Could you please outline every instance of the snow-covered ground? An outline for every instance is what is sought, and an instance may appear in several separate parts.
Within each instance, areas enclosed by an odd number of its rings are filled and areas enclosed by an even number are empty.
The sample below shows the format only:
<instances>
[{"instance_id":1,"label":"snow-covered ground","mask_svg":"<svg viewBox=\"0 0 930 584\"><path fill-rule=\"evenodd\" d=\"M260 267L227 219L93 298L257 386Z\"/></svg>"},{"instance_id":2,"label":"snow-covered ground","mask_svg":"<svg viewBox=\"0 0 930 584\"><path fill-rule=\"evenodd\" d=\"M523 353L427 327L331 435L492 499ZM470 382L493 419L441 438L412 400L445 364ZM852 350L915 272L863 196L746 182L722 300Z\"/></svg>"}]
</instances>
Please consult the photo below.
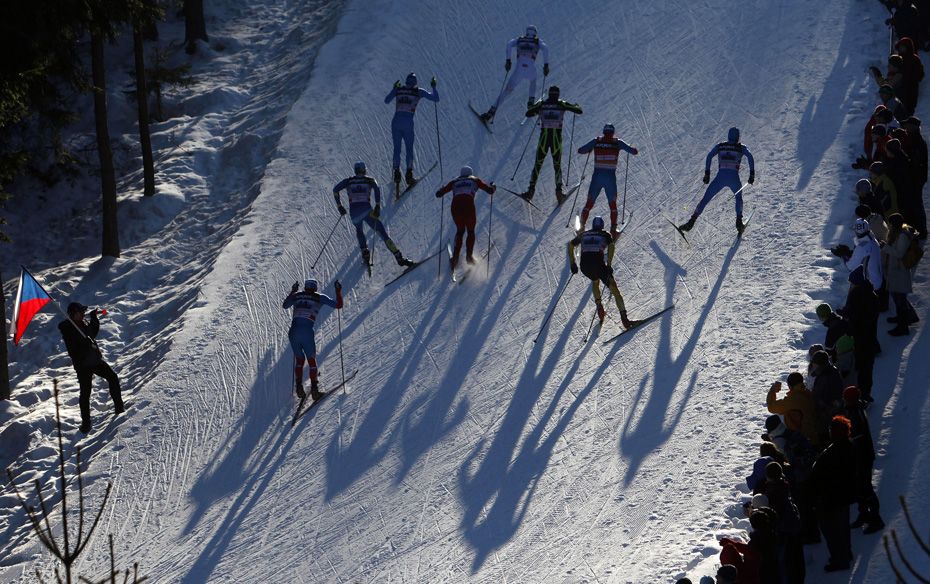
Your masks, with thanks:
<instances>
[{"instance_id":1,"label":"snow-covered ground","mask_svg":"<svg viewBox=\"0 0 930 584\"><path fill-rule=\"evenodd\" d=\"M757 447L769 382L803 366L807 346L823 335L812 313L819 301L842 303L845 275L825 248L847 236L855 174L848 165L876 96L865 66L886 59L885 13L879 4L842 0L817 3L705 1L625 4L350 0L308 74L321 25L312 2L274 3L254 2L239 21L261 14L263 24L228 32L232 55L250 59L235 90L243 100L191 153L207 152L202 187L182 202L179 216L114 262L84 261L60 269L63 288L86 302L114 306L103 344L118 363L134 407L122 422L99 429L88 440L93 491L101 491L104 475L114 482L114 497L80 570L98 574L105 565L105 532L115 534L119 558L138 562L154 582L377 581L659 582L711 572L717 537L734 526L726 511L739 498ZM533 124L518 126L526 89L522 85L500 110L491 136L474 120L465 103L484 109L501 84L504 43L531 21L551 48L552 82L586 110L575 125L575 148L609 121L642 152L630 162L628 204L633 214L613 264L633 319L674 303L675 310L615 344L600 343L620 330L615 313L597 341L581 343L594 306L586 283L575 277L538 343L531 341L569 274L564 256L569 206L549 217L502 191L495 195L490 276L455 285L436 279L436 262L385 288L398 269L378 241L372 280L363 271L353 233L341 224L315 271L309 269L337 217L329 190L360 157L384 184L389 179L391 109L381 99L409 70L439 79L443 169L382 214L404 254L423 258L439 248L440 205L431 192L467 162L485 179L521 191L530 171L525 160L514 183L508 181ZM901 524L895 496L906 491L918 518L929 517L922 449L912 445L928 414L925 386L927 339L921 327L907 339L884 338L871 417L880 444L879 491L890 526ZM291 356L286 337L289 316L279 306L291 283L313 274L326 285L340 278L348 294L342 320L346 368L361 370L347 393L328 399L292 428ZM25 448L9 458L25 477L48 475L49 372L53 369L73 395L74 381L50 323L30 329L31 343L17 353L17 382L32 397L3 428ZM753 220L743 242L736 242L731 197L723 192L705 212L686 246L665 220L686 218L701 192L704 155L735 124L757 159L757 183L745 193ZM25 581L34 564L47 565L6 490L2 497L4 579ZM890 581L878 536L856 537L853 582ZM324 387L340 379L337 315L325 310L316 328ZM417 116L419 169L438 159L432 103L423 103ZM847 582L849 573L820 577L823 550L809 549L811 582ZM548 210L554 205L548 161L534 202ZM480 194L478 254L487 246L488 204ZM68 428L76 434L76 400L71 399ZM916 304L923 318L928 300L925 289ZM578 177L584 157L574 157L571 176ZM292 33L305 23L318 33ZM99 390L95 407L108 409Z\"/></svg>"}]
</instances>

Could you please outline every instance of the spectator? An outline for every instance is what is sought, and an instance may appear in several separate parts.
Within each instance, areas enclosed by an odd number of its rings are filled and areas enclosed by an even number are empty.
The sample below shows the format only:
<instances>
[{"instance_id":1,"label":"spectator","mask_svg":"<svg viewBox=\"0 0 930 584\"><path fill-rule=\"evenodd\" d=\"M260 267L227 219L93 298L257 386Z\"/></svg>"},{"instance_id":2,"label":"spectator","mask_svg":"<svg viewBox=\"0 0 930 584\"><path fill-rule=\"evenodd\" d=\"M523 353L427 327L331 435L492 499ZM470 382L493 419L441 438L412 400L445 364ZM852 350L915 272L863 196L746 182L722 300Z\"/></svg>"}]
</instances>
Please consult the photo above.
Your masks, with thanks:
<instances>
[{"instance_id":1,"label":"spectator","mask_svg":"<svg viewBox=\"0 0 930 584\"><path fill-rule=\"evenodd\" d=\"M895 305L896 315L887 321L896 323L896 327L888 332L892 336L901 336L909 334L909 325L919 321L915 310L908 300L906 295L912 292L912 277L910 268L905 266L904 260L912 241L916 240L917 235L915 230L904 222L903 217L899 214L893 214L889 219L890 226L889 241L885 248L888 262L888 287L889 293Z\"/></svg>"},{"instance_id":2,"label":"spectator","mask_svg":"<svg viewBox=\"0 0 930 584\"><path fill-rule=\"evenodd\" d=\"M812 357L808 370L809 381L816 408L817 430L822 444L829 443L829 423L833 416L840 412L843 406L842 393L844 385L840 373L830 361L829 356L825 351L819 351Z\"/></svg>"},{"instance_id":3,"label":"spectator","mask_svg":"<svg viewBox=\"0 0 930 584\"><path fill-rule=\"evenodd\" d=\"M912 114L918 101L919 85L924 77L924 70L921 59L917 54L914 41L909 37L903 37L895 45L895 49L902 61L900 69L903 76L903 85L900 97L906 109Z\"/></svg>"},{"instance_id":4,"label":"spectator","mask_svg":"<svg viewBox=\"0 0 930 584\"><path fill-rule=\"evenodd\" d=\"M778 460L783 460L784 455L778 449L776 445L771 442L763 442L760 446L760 453L759 458L754 462L751 475L746 477L746 483L750 490L755 494L760 493L765 481L765 469L768 463Z\"/></svg>"},{"instance_id":5,"label":"spectator","mask_svg":"<svg viewBox=\"0 0 930 584\"><path fill-rule=\"evenodd\" d=\"M879 310L878 299L871 285L864 275L864 270L860 267L853 271L849 277L850 287L845 306L839 312L846 317L850 324L854 341L854 348L858 386L862 394L862 399L872 403L873 370L875 355L881 350L877 340L877 325Z\"/></svg>"},{"instance_id":6,"label":"spectator","mask_svg":"<svg viewBox=\"0 0 930 584\"><path fill-rule=\"evenodd\" d=\"M896 97L894 88L888 84L883 84L879 89L879 96L881 104L885 106L892 114L895 119L900 120L905 118L909 115L906 111L902 102Z\"/></svg>"},{"instance_id":7,"label":"spectator","mask_svg":"<svg viewBox=\"0 0 930 584\"><path fill-rule=\"evenodd\" d=\"M885 173L885 168L884 163L880 161L876 161L871 164L869 168L869 180L872 185L873 194L881 203L880 210L885 217L898 210L898 195L893 182Z\"/></svg>"},{"instance_id":8,"label":"spectator","mask_svg":"<svg viewBox=\"0 0 930 584\"><path fill-rule=\"evenodd\" d=\"M104 360L95 340L99 332L100 326L97 308L92 311L88 321L84 321L87 307L77 302L71 302L67 308L68 319L60 322L58 326L77 375L80 391L79 399L81 418L80 432L86 434L91 430L90 399L94 374L107 380L116 415L122 413L124 408L118 376Z\"/></svg>"},{"instance_id":9,"label":"spectator","mask_svg":"<svg viewBox=\"0 0 930 584\"><path fill-rule=\"evenodd\" d=\"M875 123L871 129L871 135L872 151L869 158L869 162L884 161L886 157L886 145L890 138L888 131L888 127L880 123Z\"/></svg>"},{"instance_id":10,"label":"spectator","mask_svg":"<svg viewBox=\"0 0 930 584\"><path fill-rule=\"evenodd\" d=\"M693 584L691 580L689 578L685 577L686 578L681 578L677 580L675 584Z\"/></svg>"},{"instance_id":11,"label":"spectator","mask_svg":"<svg viewBox=\"0 0 930 584\"><path fill-rule=\"evenodd\" d=\"M864 183L863 188L868 187L869 191L867 197L860 197L860 203L855 210L855 215L859 218L865 219L869 224L870 230L879 242L880 245L887 241L888 227L883 215L874 211L872 205L878 202L871 193L871 184L866 178L859 181ZM880 210L880 201L876 208ZM868 203L863 199L871 199Z\"/></svg>"},{"instance_id":12,"label":"spectator","mask_svg":"<svg viewBox=\"0 0 930 584\"><path fill-rule=\"evenodd\" d=\"M872 130L874 126L881 123L878 120L878 115L884 111L888 111L886 107L880 104L876 106L872 114L864 127L863 138L863 155L859 157L853 165L853 168L868 168L868 166L873 160L873 139Z\"/></svg>"},{"instance_id":13,"label":"spectator","mask_svg":"<svg viewBox=\"0 0 930 584\"><path fill-rule=\"evenodd\" d=\"M928 151L927 144L920 132L921 120L912 116L905 120L904 129L908 133L910 146L908 151L912 164L912 183L915 202L913 210L915 217L913 225L918 231L921 239L926 239L927 225L926 212L923 200L923 190L928 178Z\"/></svg>"},{"instance_id":14,"label":"spectator","mask_svg":"<svg viewBox=\"0 0 930 584\"><path fill-rule=\"evenodd\" d=\"M852 558L849 523L849 505L855 500L856 474L856 461L852 445L849 439L851 423L846 417L835 416L830 424L830 435L832 442L818 457L813 467L812 481L816 502L818 521L822 533L826 541L830 559L823 569L830 572L849 569Z\"/></svg>"},{"instance_id":15,"label":"spectator","mask_svg":"<svg viewBox=\"0 0 930 584\"><path fill-rule=\"evenodd\" d=\"M766 482L765 491L769 503L768 507L776 513L777 557L779 558L780 572L783 576L782 581L788 584L803 584L805 577L805 562L801 537L801 521L799 511L793 500L791 488L784 476L782 466L777 463L770 463L766 469Z\"/></svg>"},{"instance_id":16,"label":"spectator","mask_svg":"<svg viewBox=\"0 0 930 584\"><path fill-rule=\"evenodd\" d=\"M833 360L843 379L847 380L855 376L854 342L849 323L845 318L833 311L832 307L825 302L816 307L816 314L827 330L823 346Z\"/></svg>"},{"instance_id":17,"label":"spectator","mask_svg":"<svg viewBox=\"0 0 930 584\"><path fill-rule=\"evenodd\" d=\"M907 37L913 39L918 44L922 41L921 32L921 18L917 9L910 0L892 0L887 4L892 10L892 16L885 21L886 24L891 26L894 30L895 35L900 39Z\"/></svg>"},{"instance_id":18,"label":"spectator","mask_svg":"<svg viewBox=\"0 0 930 584\"><path fill-rule=\"evenodd\" d=\"M898 206L902 211L910 209L915 206L911 203L914 198L914 172L910 160L904 151L900 140L895 138L890 140L886 143L885 162L884 166L886 175L893 181L898 198Z\"/></svg>"},{"instance_id":19,"label":"spectator","mask_svg":"<svg viewBox=\"0 0 930 584\"><path fill-rule=\"evenodd\" d=\"M739 574L736 567L732 565L726 564L718 568L716 576L716 584L746 584L739 582Z\"/></svg>"},{"instance_id":20,"label":"spectator","mask_svg":"<svg viewBox=\"0 0 930 584\"><path fill-rule=\"evenodd\" d=\"M843 260L848 269L855 271L859 266L863 267L864 274L875 289L879 289L883 284L883 275L881 261L881 249L877 239L871 232L868 221L857 218L853 224L854 238L854 249L850 248L844 244L837 245L830 249L832 253Z\"/></svg>"},{"instance_id":21,"label":"spectator","mask_svg":"<svg viewBox=\"0 0 930 584\"><path fill-rule=\"evenodd\" d=\"M739 569L739 584L777 584L779 580L779 569L775 537L775 529L772 523L772 513L766 512L769 508L762 508L753 511L750 517L751 530L748 544L727 538L721 538L721 544L734 550L742 556L742 565Z\"/></svg>"},{"instance_id":22,"label":"spectator","mask_svg":"<svg viewBox=\"0 0 930 584\"><path fill-rule=\"evenodd\" d=\"M871 73L879 86L890 85L897 96L900 96L902 103L904 103L905 77L903 71L904 62L901 55L893 54L889 56L887 67L887 73L884 77L878 67L872 66L869 68ZM911 110L907 112L909 114L914 110Z\"/></svg>"},{"instance_id":23,"label":"spectator","mask_svg":"<svg viewBox=\"0 0 930 584\"><path fill-rule=\"evenodd\" d=\"M815 446L820 444L816 429L816 409L813 397L804 384L803 376L798 372L792 372L787 378L788 391L785 397L777 400L777 395L782 386L780 380L773 383L767 395L766 404L769 412L782 415L788 428L799 432Z\"/></svg>"},{"instance_id":24,"label":"spectator","mask_svg":"<svg viewBox=\"0 0 930 584\"><path fill-rule=\"evenodd\" d=\"M863 533L872 534L884 528L884 523L880 516L880 509L879 500L872 484L873 467L875 458L875 452L868 419L865 413L858 388L853 385L845 389L843 395L845 405L846 417L851 421L851 441L853 445L857 463L857 471L856 496L858 504L858 512L856 520L851 524L850 528L858 528L864 526Z\"/></svg>"}]
</instances>

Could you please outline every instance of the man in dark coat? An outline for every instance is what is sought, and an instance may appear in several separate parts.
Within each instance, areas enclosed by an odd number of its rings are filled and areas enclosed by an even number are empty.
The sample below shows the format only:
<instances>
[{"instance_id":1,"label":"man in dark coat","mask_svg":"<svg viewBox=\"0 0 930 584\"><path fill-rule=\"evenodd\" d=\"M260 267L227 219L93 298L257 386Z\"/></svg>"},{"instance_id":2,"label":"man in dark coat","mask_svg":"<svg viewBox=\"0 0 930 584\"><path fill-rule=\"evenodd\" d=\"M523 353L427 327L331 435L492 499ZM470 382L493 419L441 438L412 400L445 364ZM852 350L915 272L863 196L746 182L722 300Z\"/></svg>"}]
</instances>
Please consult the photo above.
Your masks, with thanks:
<instances>
[{"instance_id":1,"label":"man in dark coat","mask_svg":"<svg viewBox=\"0 0 930 584\"><path fill-rule=\"evenodd\" d=\"M911 0L891 0L888 4L890 9L893 9L892 16L885 21L886 24L892 26L896 36L900 39L907 37L912 39L919 44L922 40L921 29L921 18L917 9L914 5Z\"/></svg>"},{"instance_id":2,"label":"man in dark coat","mask_svg":"<svg viewBox=\"0 0 930 584\"><path fill-rule=\"evenodd\" d=\"M830 361L829 356L826 351L818 351L812 357L808 368L809 380L816 407L817 427L818 434L821 435L821 444L829 444L829 424L832 417L840 412L843 406L842 393L844 388L841 375L837 369Z\"/></svg>"},{"instance_id":3,"label":"man in dark coat","mask_svg":"<svg viewBox=\"0 0 930 584\"><path fill-rule=\"evenodd\" d=\"M92 311L89 319L85 321L87 307L77 302L71 302L67 309L68 319L60 322L58 326L77 375L80 391L81 432L85 434L89 432L91 427L90 406L90 398L94 374L102 377L108 382L109 390L116 414L123 413L124 407L118 377L111 367L105 362L95 340L100 328L97 309Z\"/></svg>"},{"instance_id":4,"label":"man in dark coat","mask_svg":"<svg viewBox=\"0 0 930 584\"><path fill-rule=\"evenodd\" d=\"M916 215L914 226L919 232L922 239L926 238L927 226L926 213L922 193L928 178L928 151L927 144L920 132L921 122L919 118L912 116L903 121L902 126L909 136L909 155L911 160L912 178L912 184L917 202L914 211Z\"/></svg>"},{"instance_id":5,"label":"man in dark coat","mask_svg":"<svg viewBox=\"0 0 930 584\"><path fill-rule=\"evenodd\" d=\"M875 356L880 350L877 339L877 330L879 311L878 299L871 285L866 278L861 266L852 271L849 277L850 287L844 307L838 311L847 318L850 324L855 345L855 358L858 384L863 400L870 402L875 401L872 397L872 376Z\"/></svg>"},{"instance_id":6,"label":"man in dark coat","mask_svg":"<svg viewBox=\"0 0 930 584\"><path fill-rule=\"evenodd\" d=\"M829 560L824 569L829 572L849 569L852 556L849 522L849 506L856 498L856 462L853 446L849 439L851 424L847 417L835 416L830 424L830 434L832 442L818 457L813 467L811 480L816 500L818 522L829 552Z\"/></svg>"},{"instance_id":7,"label":"man in dark coat","mask_svg":"<svg viewBox=\"0 0 930 584\"><path fill-rule=\"evenodd\" d=\"M875 457L875 450L868 420L863 408L858 388L853 385L844 389L843 396L845 405L846 417L851 421L851 431L850 438L854 448L857 464L857 485L856 490L858 505L858 514L856 519L851 525L852 529L864 526L863 533L868 534L874 533L884 528L884 523L879 514L879 500L872 484L872 476Z\"/></svg>"}]
</instances>

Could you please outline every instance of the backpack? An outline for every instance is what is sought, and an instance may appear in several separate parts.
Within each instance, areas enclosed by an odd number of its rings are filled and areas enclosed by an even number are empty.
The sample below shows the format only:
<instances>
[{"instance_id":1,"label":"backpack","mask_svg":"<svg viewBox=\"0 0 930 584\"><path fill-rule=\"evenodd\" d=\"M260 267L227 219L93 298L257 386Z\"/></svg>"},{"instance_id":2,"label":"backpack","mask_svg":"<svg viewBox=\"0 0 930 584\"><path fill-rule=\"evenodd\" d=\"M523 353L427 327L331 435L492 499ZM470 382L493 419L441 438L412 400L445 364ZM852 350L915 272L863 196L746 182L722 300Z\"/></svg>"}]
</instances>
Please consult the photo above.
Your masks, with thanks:
<instances>
[{"instance_id":1,"label":"backpack","mask_svg":"<svg viewBox=\"0 0 930 584\"><path fill-rule=\"evenodd\" d=\"M919 242L918 238L914 232L906 232L910 238L908 247L901 259L903 266L908 270L913 269L924 255L924 251Z\"/></svg>"}]
</instances>

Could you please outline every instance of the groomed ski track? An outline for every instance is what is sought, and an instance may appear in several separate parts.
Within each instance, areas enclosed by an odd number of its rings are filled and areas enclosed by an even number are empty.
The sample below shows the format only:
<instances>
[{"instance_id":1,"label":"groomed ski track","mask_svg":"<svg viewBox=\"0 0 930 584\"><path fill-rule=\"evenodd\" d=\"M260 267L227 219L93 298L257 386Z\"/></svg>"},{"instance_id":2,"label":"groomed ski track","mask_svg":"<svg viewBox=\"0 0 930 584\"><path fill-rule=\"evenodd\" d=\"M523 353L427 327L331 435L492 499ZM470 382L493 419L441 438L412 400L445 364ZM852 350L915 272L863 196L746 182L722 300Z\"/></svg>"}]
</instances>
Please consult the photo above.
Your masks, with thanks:
<instances>
[{"instance_id":1,"label":"groomed ski track","mask_svg":"<svg viewBox=\"0 0 930 584\"><path fill-rule=\"evenodd\" d=\"M595 3L354 1L349 2L335 36L321 51L311 81L291 113L279 148L245 222L220 256L155 377L139 393L152 402L134 425L124 424L125 448L104 448L92 464L114 481L114 498L100 528L156 582L667 582L705 557L751 462L769 382L802 366L817 301L841 302L841 279L823 246L846 233L838 225L850 216L848 150L874 100L863 68L881 53L880 9L852 1ZM614 265L632 319L674 303L676 309L611 346L581 342L594 306L585 280L575 277L539 343L531 342L568 272L565 257L569 205L547 218L510 195L495 200L490 279L481 267L460 287L436 277L436 260L383 289L399 269L376 239L374 277L364 275L353 232L341 225L314 272L309 269L337 215L330 188L363 159L384 188L384 220L403 253L415 260L439 250L439 205L432 192L467 163L484 179L521 190L528 179L532 151L512 184L508 180L532 125L518 126L527 87L522 84L500 109L490 136L465 107L469 98L481 109L500 88L504 43L532 21L551 48L550 79L586 111L576 122L575 149L612 121L619 136L641 150L630 162L628 202L635 219L621 237ZM344 284L343 332L346 370L361 369L348 394L332 396L289 428L294 405L287 314L279 305L292 282L313 275L331 292L336 277ZM390 109L381 102L392 83L410 71L439 78L443 166L396 204L390 199ZM729 193L720 193L690 234L690 249L661 217L686 218L701 193L704 155L735 124L757 159L757 184L745 190L747 207L756 210L752 226L738 244ZM324 387L340 381L336 315L325 308L316 329ZM416 119L418 170L437 160L433 104L422 101ZM548 211L555 205L548 160L534 201ZM486 247L488 198L481 193L477 255ZM105 539L101 535L83 567L104 566ZM620 331L613 305L602 338ZM584 157L574 157L571 178L579 176ZM858 581L871 569L865 556Z\"/></svg>"}]
</instances>

